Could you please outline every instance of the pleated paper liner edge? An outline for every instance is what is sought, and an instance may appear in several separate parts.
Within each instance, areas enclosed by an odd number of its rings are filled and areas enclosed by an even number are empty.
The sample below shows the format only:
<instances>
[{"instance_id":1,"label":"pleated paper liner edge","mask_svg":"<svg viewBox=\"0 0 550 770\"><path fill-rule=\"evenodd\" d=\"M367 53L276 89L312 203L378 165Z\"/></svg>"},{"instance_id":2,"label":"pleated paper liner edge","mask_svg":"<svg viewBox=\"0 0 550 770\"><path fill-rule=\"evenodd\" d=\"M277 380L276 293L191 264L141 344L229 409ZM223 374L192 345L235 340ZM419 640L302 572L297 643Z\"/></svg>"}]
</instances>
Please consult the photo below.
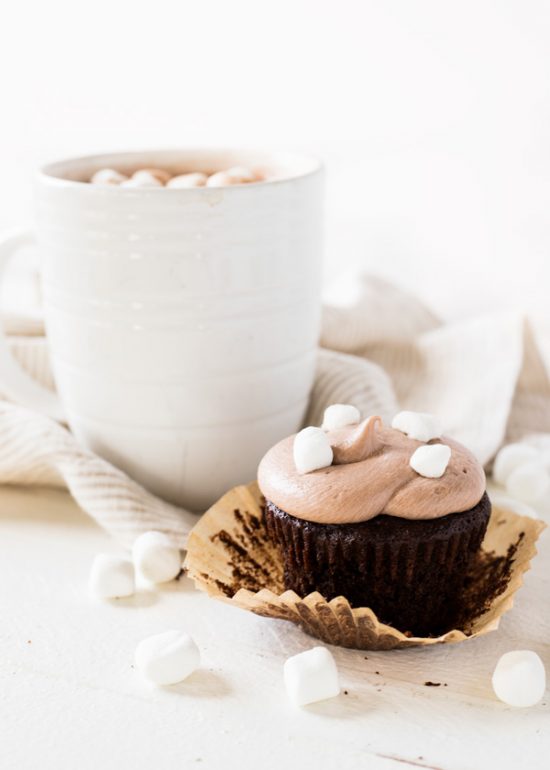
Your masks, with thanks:
<instances>
[{"instance_id":1,"label":"pleated paper liner edge","mask_svg":"<svg viewBox=\"0 0 550 770\"><path fill-rule=\"evenodd\" d=\"M509 574L502 591L493 597L480 615L472 620L467 632L455 629L437 637L413 637L380 622L370 608L351 608L345 597L339 596L327 602L317 591L302 598L292 591L284 591L282 567L276 547L266 537L262 512L263 499L256 482L231 489L205 513L190 533L184 567L196 586L210 596L262 616L288 620L299 626L311 636L333 645L366 650L382 650L465 641L496 630L503 615L512 608L515 594L522 584L524 575L536 553L536 540L546 525L539 520L521 516L501 507L494 507L483 543L483 551L492 553L495 564L508 562Z\"/></svg>"}]
</instances>

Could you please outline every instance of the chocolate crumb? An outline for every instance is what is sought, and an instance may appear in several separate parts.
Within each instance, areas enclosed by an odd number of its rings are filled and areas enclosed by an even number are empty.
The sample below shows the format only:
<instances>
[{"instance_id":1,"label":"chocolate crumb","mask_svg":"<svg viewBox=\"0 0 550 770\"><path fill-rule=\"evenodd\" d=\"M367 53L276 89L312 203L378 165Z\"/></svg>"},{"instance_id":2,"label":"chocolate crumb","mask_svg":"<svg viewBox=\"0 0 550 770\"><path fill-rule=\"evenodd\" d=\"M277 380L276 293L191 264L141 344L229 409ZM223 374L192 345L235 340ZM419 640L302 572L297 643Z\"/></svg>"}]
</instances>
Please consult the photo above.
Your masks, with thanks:
<instances>
[{"instance_id":1,"label":"chocolate crumb","mask_svg":"<svg viewBox=\"0 0 550 770\"><path fill-rule=\"evenodd\" d=\"M441 686L441 683L439 682L426 681L424 684L426 686L433 687L437 687Z\"/></svg>"},{"instance_id":2,"label":"chocolate crumb","mask_svg":"<svg viewBox=\"0 0 550 770\"><path fill-rule=\"evenodd\" d=\"M343 693L344 695L348 695L348 690L344 690Z\"/></svg>"},{"instance_id":3,"label":"chocolate crumb","mask_svg":"<svg viewBox=\"0 0 550 770\"><path fill-rule=\"evenodd\" d=\"M377 675L380 675L380 672L379 671L375 671L376 676Z\"/></svg>"}]
</instances>

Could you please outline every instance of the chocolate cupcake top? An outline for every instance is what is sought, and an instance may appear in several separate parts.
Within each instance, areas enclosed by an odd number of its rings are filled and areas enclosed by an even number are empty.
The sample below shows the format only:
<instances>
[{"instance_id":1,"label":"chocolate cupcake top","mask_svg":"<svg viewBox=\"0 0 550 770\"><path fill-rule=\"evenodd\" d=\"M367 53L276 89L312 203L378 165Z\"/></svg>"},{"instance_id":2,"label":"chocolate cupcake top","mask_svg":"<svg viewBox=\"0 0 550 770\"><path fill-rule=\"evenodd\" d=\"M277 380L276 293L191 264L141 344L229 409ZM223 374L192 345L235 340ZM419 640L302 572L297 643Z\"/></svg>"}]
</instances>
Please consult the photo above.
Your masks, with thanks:
<instances>
[{"instance_id":1,"label":"chocolate cupcake top","mask_svg":"<svg viewBox=\"0 0 550 770\"><path fill-rule=\"evenodd\" d=\"M354 523L368 520L382 513L409 519L431 519L468 510L479 502L485 491L485 476L482 466L468 449L450 438L432 435L439 432L434 417L404 411L395 417L391 427L385 426L379 416L371 417L358 424L339 426L338 416L350 420L350 406L346 418L341 407L335 419L327 419L328 409L324 420L331 429L308 428L283 440L269 450L260 463L258 474L259 485L264 496L282 510L295 517L309 521L330 524Z\"/></svg>"}]
</instances>

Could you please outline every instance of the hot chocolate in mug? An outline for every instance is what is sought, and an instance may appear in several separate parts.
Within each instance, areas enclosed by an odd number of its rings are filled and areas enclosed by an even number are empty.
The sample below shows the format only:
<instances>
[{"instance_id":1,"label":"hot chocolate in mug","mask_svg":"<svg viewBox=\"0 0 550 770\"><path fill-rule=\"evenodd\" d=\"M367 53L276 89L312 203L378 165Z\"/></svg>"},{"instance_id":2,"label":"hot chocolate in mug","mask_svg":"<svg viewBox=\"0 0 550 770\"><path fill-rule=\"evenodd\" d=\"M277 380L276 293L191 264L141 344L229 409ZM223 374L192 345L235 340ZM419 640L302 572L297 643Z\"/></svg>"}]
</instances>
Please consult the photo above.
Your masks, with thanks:
<instances>
[{"instance_id":1,"label":"hot chocolate in mug","mask_svg":"<svg viewBox=\"0 0 550 770\"><path fill-rule=\"evenodd\" d=\"M313 380L319 331L322 242L322 171L318 161L300 155L214 151L154 151L112 154L68 160L45 166L38 177L36 238L40 255L45 324L58 396L44 390L21 371L10 354L4 338L0 342L0 390L21 403L67 422L79 442L126 472L160 497L193 510L204 509L233 485L254 478L258 460L274 442L300 428ZM267 181L231 186L182 189L96 185L87 182L98 168L113 168L126 173L145 167L165 168L174 173L223 169L237 165L262 167ZM0 262L5 263L20 246L36 236L27 234L6 238L0 245Z\"/></svg>"}]
</instances>

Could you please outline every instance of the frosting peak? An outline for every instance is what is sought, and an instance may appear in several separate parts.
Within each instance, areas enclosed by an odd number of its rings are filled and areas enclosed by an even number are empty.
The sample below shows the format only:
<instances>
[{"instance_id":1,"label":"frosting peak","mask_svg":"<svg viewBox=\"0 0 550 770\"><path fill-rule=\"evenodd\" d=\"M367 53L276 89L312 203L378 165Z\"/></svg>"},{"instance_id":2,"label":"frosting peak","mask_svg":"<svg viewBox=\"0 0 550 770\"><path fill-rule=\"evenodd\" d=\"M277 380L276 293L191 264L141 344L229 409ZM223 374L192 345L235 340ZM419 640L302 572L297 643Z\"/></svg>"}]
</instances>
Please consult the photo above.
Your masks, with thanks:
<instances>
[{"instance_id":1,"label":"frosting peak","mask_svg":"<svg viewBox=\"0 0 550 770\"><path fill-rule=\"evenodd\" d=\"M359 424L327 432L327 436L333 451L333 464L310 473L300 475L293 462L293 436L284 439L267 452L260 464L258 472L259 485L265 497L290 515L314 522L330 524L355 523L368 520L382 513L409 519L431 519L470 509L478 503L485 490L485 477L483 469L472 453L459 443L446 437L431 440L428 445L443 443L451 448L451 457L443 476L436 478L421 477L410 466L410 458L417 448L428 444L407 436L399 430L384 426L381 417L373 416Z\"/></svg>"},{"instance_id":2,"label":"frosting peak","mask_svg":"<svg viewBox=\"0 0 550 770\"><path fill-rule=\"evenodd\" d=\"M378 416L372 416L364 421L359 425L349 430L348 435L332 444L333 452L333 460L334 464L346 464L360 462L377 453L383 448L383 444L378 434L378 429L382 424L382 419Z\"/></svg>"}]
</instances>

